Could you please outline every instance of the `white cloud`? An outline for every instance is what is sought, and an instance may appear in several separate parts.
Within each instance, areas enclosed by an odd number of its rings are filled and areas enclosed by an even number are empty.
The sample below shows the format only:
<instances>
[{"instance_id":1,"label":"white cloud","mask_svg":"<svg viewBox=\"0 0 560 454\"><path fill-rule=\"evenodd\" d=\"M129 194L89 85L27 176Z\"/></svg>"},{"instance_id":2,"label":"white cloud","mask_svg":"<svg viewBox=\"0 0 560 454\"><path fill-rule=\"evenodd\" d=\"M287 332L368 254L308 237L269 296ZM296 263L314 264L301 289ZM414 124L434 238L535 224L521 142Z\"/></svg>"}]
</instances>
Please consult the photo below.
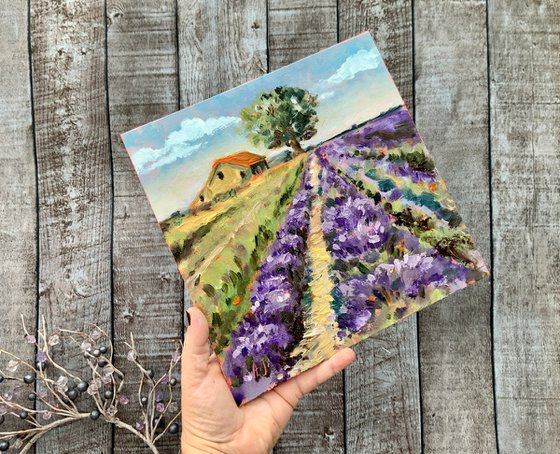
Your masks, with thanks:
<instances>
[{"instance_id":1,"label":"white cloud","mask_svg":"<svg viewBox=\"0 0 560 454\"><path fill-rule=\"evenodd\" d=\"M381 61L381 56L375 49L371 49L368 51L363 49L348 57L345 61L332 76L327 79L327 83L332 84L338 84L346 80L350 80L354 78L356 74L363 71L376 69L379 65Z\"/></svg>"},{"instance_id":2,"label":"white cloud","mask_svg":"<svg viewBox=\"0 0 560 454\"><path fill-rule=\"evenodd\" d=\"M359 73L364 71L376 69L380 64L382 59L377 49L374 48L369 50L362 49L347 58L341 65L328 79L324 79L318 82L315 88L317 92L323 92L320 96L325 96L323 99L331 96L333 85L337 85L347 80L351 80Z\"/></svg>"},{"instance_id":3,"label":"white cloud","mask_svg":"<svg viewBox=\"0 0 560 454\"><path fill-rule=\"evenodd\" d=\"M240 122L238 117L225 116L203 120L199 118L186 119L181 122L180 129L169 134L163 147L158 149L147 147L142 148L132 155L132 159L139 173L143 174L161 167L170 164L179 159L184 159L203 146L202 139Z\"/></svg>"},{"instance_id":4,"label":"white cloud","mask_svg":"<svg viewBox=\"0 0 560 454\"><path fill-rule=\"evenodd\" d=\"M334 96L335 94L335 92L333 91L330 91L322 93L318 96L319 101L320 100L322 100L330 98Z\"/></svg>"}]
</instances>

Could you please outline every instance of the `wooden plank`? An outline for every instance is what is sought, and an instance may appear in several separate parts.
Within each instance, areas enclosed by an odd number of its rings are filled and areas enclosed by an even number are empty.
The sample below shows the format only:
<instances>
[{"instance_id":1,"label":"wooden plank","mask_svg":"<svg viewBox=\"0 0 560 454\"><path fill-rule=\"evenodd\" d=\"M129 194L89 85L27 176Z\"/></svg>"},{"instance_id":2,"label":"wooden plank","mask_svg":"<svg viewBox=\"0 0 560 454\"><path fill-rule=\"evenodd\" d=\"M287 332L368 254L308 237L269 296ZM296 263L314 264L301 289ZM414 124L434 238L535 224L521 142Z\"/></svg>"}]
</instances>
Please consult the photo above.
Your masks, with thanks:
<instances>
[{"instance_id":1,"label":"wooden plank","mask_svg":"<svg viewBox=\"0 0 560 454\"><path fill-rule=\"evenodd\" d=\"M269 2L268 14L269 60L269 70L274 70L314 53L337 43L337 16L336 1L326 0L311 2L304 0L291 1L276 0ZM342 373L307 396L300 402L292 418L274 451L276 453L313 452L320 453L334 453L344 452L344 398Z\"/></svg>"},{"instance_id":2,"label":"wooden plank","mask_svg":"<svg viewBox=\"0 0 560 454\"><path fill-rule=\"evenodd\" d=\"M181 107L186 107L260 76L266 72L267 65L266 48L266 0L241 0L234 2L215 0L178 0L178 17L180 85Z\"/></svg>"},{"instance_id":3,"label":"wooden plank","mask_svg":"<svg viewBox=\"0 0 560 454\"><path fill-rule=\"evenodd\" d=\"M416 116L417 124L454 199L482 254L490 266L490 204L489 189L487 52L486 43L486 4L484 0L440 1L419 0L415 5L415 28ZM493 391L491 321L491 281L487 279L419 313L419 334L424 444L426 452L435 453L459 452L464 453L492 452L496 450Z\"/></svg>"},{"instance_id":4,"label":"wooden plank","mask_svg":"<svg viewBox=\"0 0 560 454\"><path fill-rule=\"evenodd\" d=\"M182 282L174 260L163 238L161 231L130 160L119 138L119 134L177 110L178 106L178 83L176 37L176 12L174 0L108 0L107 5L108 73L109 101L114 180L114 199L113 272L114 288L113 323L116 348L116 364L128 377L129 385L124 392L132 398L129 406L120 411L121 418L134 421L140 412L136 397L138 382L137 368L127 361L125 343L133 333L140 358L160 376L165 372L182 330ZM138 438L126 431L116 430L114 436L114 453L149 452ZM158 445L160 452L178 452L180 437L176 435L163 437Z\"/></svg>"},{"instance_id":5,"label":"wooden plank","mask_svg":"<svg viewBox=\"0 0 560 454\"><path fill-rule=\"evenodd\" d=\"M22 332L20 315L24 315L28 328L34 328L36 320L36 221L36 189L32 122L28 35L27 5L24 1L14 4L6 5L0 17L0 135L3 139L0 143L0 254L0 312L5 323L0 333L0 347L17 355L27 361L33 360L34 352L33 346L21 341ZM3 432L21 425L9 423L11 418L6 417L6 422L0 427ZM4 371L9 358L1 356L0 365ZM22 396L22 403L27 404L26 397Z\"/></svg>"},{"instance_id":6,"label":"wooden plank","mask_svg":"<svg viewBox=\"0 0 560 454\"><path fill-rule=\"evenodd\" d=\"M560 4L555 0L528 2L519 0L491 0L489 4L491 115L491 153L494 250L494 288L495 366L499 448L501 452L546 453L560 452L560 396L558 392L560 385L560 311L560 281L558 277L560 269L560 155L558 148L560 132Z\"/></svg>"},{"instance_id":7,"label":"wooden plank","mask_svg":"<svg viewBox=\"0 0 560 454\"><path fill-rule=\"evenodd\" d=\"M270 70L278 69L327 47L336 44L338 35L337 28L337 11L336 0L274 0L269 1L268 16L269 30L268 34L269 44L269 66Z\"/></svg>"},{"instance_id":8,"label":"wooden plank","mask_svg":"<svg viewBox=\"0 0 560 454\"><path fill-rule=\"evenodd\" d=\"M45 317L48 328L81 328L84 323L95 323L110 332L111 322L111 168L105 99L105 33L103 1L31 2L32 63L38 173L39 211L39 272L40 316ZM37 453L66 452L95 453L110 452L112 427L101 422L83 421L49 433L37 443ZM85 370L83 358L76 348L63 347L64 364L72 370Z\"/></svg>"},{"instance_id":9,"label":"wooden plank","mask_svg":"<svg viewBox=\"0 0 560 454\"><path fill-rule=\"evenodd\" d=\"M373 452L377 453L396 452L421 452L421 434L417 334L417 317L413 316L356 346L357 360L346 372L346 420L348 452ZM408 0L376 1L356 1L341 0L339 6L339 21L340 39L346 39L369 29L385 60L388 68L406 103L412 111L413 105L412 1Z\"/></svg>"}]
</instances>

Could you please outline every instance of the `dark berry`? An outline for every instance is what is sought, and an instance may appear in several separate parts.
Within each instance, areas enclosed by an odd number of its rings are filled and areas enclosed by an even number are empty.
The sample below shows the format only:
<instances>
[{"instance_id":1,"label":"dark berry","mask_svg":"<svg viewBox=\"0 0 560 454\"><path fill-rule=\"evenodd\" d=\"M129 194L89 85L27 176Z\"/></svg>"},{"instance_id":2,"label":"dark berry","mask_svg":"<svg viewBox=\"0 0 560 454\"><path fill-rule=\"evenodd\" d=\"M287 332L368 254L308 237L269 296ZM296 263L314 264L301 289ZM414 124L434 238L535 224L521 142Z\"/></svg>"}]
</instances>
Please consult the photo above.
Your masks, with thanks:
<instances>
[{"instance_id":1,"label":"dark berry","mask_svg":"<svg viewBox=\"0 0 560 454\"><path fill-rule=\"evenodd\" d=\"M103 346L99 348L99 349L102 354L106 354L108 350L106 346Z\"/></svg>"},{"instance_id":2,"label":"dark berry","mask_svg":"<svg viewBox=\"0 0 560 454\"><path fill-rule=\"evenodd\" d=\"M67 394L68 398L73 401L78 397L78 392L76 389L72 389L67 392Z\"/></svg>"},{"instance_id":3,"label":"dark berry","mask_svg":"<svg viewBox=\"0 0 560 454\"><path fill-rule=\"evenodd\" d=\"M147 369L146 372L146 376L147 374L148 378L153 379L155 375L154 371L150 369Z\"/></svg>"},{"instance_id":4,"label":"dark berry","mask_svg":"<svg viewBox=\"0 0 560 454\"><path fill-rule=\"evenodd\" d=\"M19 414L20 419L27 419L28 416L28 412L26 411L21 411Z\"/></svg>"},{"instance_id":5,"label":"dark berry","mask_svg":"<svg viewBox=\"0 0 560 454\"><path fill-rule=\"evenodd\" d=\"M178 380L174 377L172 378L171 378L169 382L171 386L176 386L178 382Z\"/></svg>"},{"instance_id":6,"label":"dark berry","mask_svg":"<svg viewBox=\"0 0 560 454\"><path fill-rule=\"evenodd\" d=\"M93 420L97 420L100 416L100 412L96 409L96 410L91 411L89 417Z\"/></svg>"},{"instance_id":7,"label":"dark berry","mask_svg":"<svg viewBox=\"0 0 560 454\"><path fill-rule=\"evenodd\" d=\"M27 374L23 377L23 380L26 384L30 384L34 382L34 376L31 374Z\"/></svg>"},{"instance_id":8,"label":"dark berry","mask_svg":"<svg viewBox=\"0 0 560 454\"><path fill-rule=\"evenodd\" d=\"M105 367L108 363L108 361L102 358L103 359L99 359L98 364L101 367Z\"/></svg>"},{"instance_id":9,"label":"dark berry","mask_svg":"<svg viewBox=\"0 0 560 454\"><path fill-rule=\"evenodd\" d=\"M148 398L144 396L145 397L141 397L141 403L142 405L146 405L148 401Z\"/></svg>"},{"instance_id":10,"label":"dark berry","mask_svg":"<svg viewBox=\"0 0 560 454\"><path fill-rule=\"evenodd\" d=\"M94 357L99 357L101 355L101 351L98 349L94 349L92 353Z\"/></svg>"},{"instance_id":11,"label":"dark berry","mask_svg":"<svg viewBox=\"0 0 560 454\"><path fill-rule=\"evenodd\" d=\"M36 399L36 395L33 393L29 393L28 396L28 400L33 401L37 400Z\"/></svg>"},{"instance_id":12,"label":"dark berry","mask_svg":"<svg viewBox=\"0 0 560 454\"><path fill-rule=\"evenodd\" d=\"M104 398L108 400L113 398L113 392L110 390L106 390L104 393Z\"/></svg>"},{"instance_id":13,"label":"dark berry","mask_svg":"<svg viewBox=\"0 0 560 454\"><path fill-rule=\"evenodd\" d=\"M83 392L87 391L88 387L89 387L88 383L84 382L80 382L79 384L78 382L77 388L79 392Z\"/></svg>"},{"instance_id":14,"label":"dark berry","mask_svg":"<svg viewBox=\"0 0 560 454\"><path fill-rule=\"evenodd\" d=\"M10 445L10 444L7 440L4 440L0 441L0 451L7 451L9 449Z\"/></svg>"},{"instance_id":15,"label":"dark berry","mask_svg":"<svg viewBox=\"0 0 560 454\"><path fill-rule=\"evenodd\" d=\"M179 425L176 423L174 423L170 425L168 430L169 434L177 434L179 431Z\"/></svg>"}]
</instances>

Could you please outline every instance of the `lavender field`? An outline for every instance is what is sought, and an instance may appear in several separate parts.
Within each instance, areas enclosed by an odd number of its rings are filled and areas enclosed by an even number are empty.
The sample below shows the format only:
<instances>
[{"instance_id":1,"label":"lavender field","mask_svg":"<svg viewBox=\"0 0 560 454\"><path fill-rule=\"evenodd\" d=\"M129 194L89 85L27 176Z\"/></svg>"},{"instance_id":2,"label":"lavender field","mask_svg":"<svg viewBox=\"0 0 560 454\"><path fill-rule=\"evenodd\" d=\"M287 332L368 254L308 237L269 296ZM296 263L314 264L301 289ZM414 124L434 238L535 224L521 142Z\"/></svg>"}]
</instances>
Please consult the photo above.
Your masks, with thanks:
<instances>
[{"instance_id":1,"label":"lavender field","mask_svg":"<svg viewBox=\"0 0 560 454\"><path fill-rule=\"evenodd\" d=\"M248 288L250 307L233 330L222 355L224 373L230 382L238 404L249 400L275 385L329 357L339 348L352 345L485 276L488 272L463 222L418 133L406 108L400 107L317 146L307 152L298 191L287 211L283 223L270 243Z\"/></svg>"}]
</instances>

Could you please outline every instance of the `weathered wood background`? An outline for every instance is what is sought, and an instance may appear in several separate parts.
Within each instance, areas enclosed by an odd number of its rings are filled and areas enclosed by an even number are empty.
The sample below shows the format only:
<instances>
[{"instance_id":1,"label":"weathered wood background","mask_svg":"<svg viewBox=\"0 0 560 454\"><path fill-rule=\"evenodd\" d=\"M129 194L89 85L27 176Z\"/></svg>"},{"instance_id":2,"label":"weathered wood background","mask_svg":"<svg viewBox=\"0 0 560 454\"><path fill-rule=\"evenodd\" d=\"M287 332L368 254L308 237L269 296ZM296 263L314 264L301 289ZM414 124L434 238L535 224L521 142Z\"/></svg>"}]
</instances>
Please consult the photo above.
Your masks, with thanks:
<instances>
[{"instance_id":1,"label":"weathered wood background","mask_svg":"<svg viewBox=\"0 0 560 454\"><path fill-rule=\"evenodd\" d=\"M275 453L560 453L560 2L552 0L31 0L0 1L0 220L0 344L28 358L33 353L20 339L18 319L22 312L30 322L43 315L51 327L74 327L92 321L110 331L118 344L133 331L143 354L157 371L181 335L186 298L179 275L117 134L196 102L366 30L371 31L435 158L438 166L493 271L493 277L357 346L358 360L350 369L303 400ZM118 430L88 421L53 433L39 442L36 453L117 453L144 452L139 441ZM166 437L160 452L178 452L177 438ZM118 363L126 370L123 347L119 347Z\"/></svg>"}]
</instances>

